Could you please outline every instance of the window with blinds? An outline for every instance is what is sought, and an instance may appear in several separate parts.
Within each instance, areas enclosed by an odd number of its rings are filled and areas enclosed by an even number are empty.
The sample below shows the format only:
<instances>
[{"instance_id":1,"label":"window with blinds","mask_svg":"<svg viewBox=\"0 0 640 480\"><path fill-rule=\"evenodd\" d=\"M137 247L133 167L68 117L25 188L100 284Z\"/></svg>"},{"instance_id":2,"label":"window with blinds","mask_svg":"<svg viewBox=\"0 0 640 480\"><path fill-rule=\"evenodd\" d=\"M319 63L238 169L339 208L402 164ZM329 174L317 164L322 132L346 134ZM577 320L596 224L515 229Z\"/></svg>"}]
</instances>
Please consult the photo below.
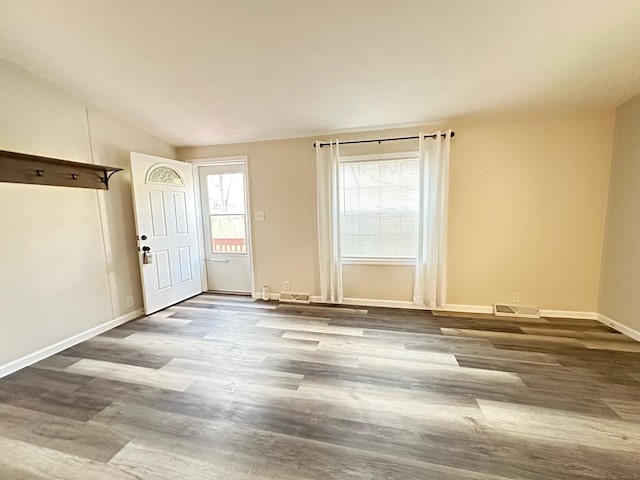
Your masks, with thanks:
<instances>
[{"instance_id":1,"label":"window with blinds","mask_svg":"<svg viewBox=\"0 0 640 480\"><path fill-rule=\"evenodd\" d=\"M410 157L388 158L371 160L345 161L340 164L341 228L342 256L344 260L377 260L382 261L405 260L415 260L418 234L419 167L417 155Z\"/></svg>"}]
</instances>

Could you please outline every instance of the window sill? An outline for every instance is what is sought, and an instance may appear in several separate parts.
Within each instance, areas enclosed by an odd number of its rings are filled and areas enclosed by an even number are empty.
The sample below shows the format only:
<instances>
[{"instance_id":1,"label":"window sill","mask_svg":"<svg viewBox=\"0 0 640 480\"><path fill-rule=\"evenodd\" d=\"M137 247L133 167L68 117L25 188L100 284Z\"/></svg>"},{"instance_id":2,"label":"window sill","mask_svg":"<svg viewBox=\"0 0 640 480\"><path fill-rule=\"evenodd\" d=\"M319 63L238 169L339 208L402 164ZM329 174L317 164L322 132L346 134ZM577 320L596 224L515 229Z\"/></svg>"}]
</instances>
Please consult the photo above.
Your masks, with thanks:
<instances>
[{"instance_id":1,"label":"window sill","mask_svg":"<svg viewBox=\"0 0 640 480\"><path fill-rule=\"evenodd\" d=\"M346 257L342 259L342 265L378 265L401 266L415 266L416 262L415 258L375 258L353 257Z\"/></svg>"}]
</instances>

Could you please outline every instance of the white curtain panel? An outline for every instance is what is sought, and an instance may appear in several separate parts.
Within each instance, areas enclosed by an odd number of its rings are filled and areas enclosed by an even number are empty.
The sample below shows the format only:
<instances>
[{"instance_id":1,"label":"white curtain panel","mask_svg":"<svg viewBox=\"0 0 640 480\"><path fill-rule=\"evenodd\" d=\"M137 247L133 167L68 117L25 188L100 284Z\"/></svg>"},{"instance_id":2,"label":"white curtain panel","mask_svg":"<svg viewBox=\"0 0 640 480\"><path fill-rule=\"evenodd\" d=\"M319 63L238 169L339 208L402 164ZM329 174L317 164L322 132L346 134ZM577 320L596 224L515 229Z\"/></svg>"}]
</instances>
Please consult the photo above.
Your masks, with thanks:
<instances>
[{"instance_id":1,"label":"white curtain panel","mask_svg":"<svg viewBox=\"0 0 640 480\"><path fill-rule=\"evenodd\" d=\"M418 224L418 247L414 288L413 303L417 305L425 305L431 308L446 307L447 269L447 239L448 217L449 173L449 159L451 130L445 132L444 139L441 131L435 132L436 138L424 138L425 134L420 132L419 146L420 158L420 188Z\"/></svg>"},{"instance_id":2,"label":"white curtain panel","mask_svg":"<svg viewBox=\"0 0 640 480\"><path fill-rule=\"evenodd\" d=\"M342 303L343 299L342 273L340 241L340 214L339 191L339 141L331 140L329 146L319 147L320 141L316 142L317 194L319 262L321 301L335 303Z\"/></svg>"}]
</instances>

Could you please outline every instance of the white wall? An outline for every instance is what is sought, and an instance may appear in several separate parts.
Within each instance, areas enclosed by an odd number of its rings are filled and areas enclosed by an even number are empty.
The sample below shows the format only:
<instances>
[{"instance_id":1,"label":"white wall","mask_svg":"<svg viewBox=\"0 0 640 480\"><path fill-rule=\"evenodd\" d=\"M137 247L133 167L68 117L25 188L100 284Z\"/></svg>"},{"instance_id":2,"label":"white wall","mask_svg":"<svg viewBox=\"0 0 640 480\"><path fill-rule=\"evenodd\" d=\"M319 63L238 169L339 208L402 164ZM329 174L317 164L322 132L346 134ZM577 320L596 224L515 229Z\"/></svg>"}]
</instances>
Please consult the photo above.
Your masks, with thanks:
<instances>
[{"instance_id":1,"label":"white wall","mask_svg":"<svg viewBox=\"0 0 640 480\"><path fill-rule=\"evenodd\" d=\"M599 304L599 312L609 318L640 333L640 135L640 95L617 108L615 138L607 221L607 235L603 258L603 268Z\"/></svg>"},{"instance_id":2,"label":"white wall","mask_svg":"<svg viewBox=\"0 0 640 480\"><path fill-rule=\"evenodd\" d=\"M142 307L128 171L114 175L109 192L87 189L0 183L0 366L113 319L134 311ZM92 161L84 103L23 70L0 61L0 149L86 162ZM94 108L88 108L95 162L127 168L129 149L164 156L175 156L173 147ZM105 225L100 222L99 195L104 199ZM108 232L106 243L111 245L111 257L106 257L103 227ZM134 307L126 307L126 296L134 296Z\"/></svg>"},{"instance_id":3,"label":"white wall","mask_svg":"<svg viewBox=\"0 0 640 480\"><path fill-rule=\"evenodd\" d=\"M488 306L495 302L510 302L514 291L521 292L521 302L555 310L596 312L614 123L614 110L589 113L496 120L453 121L443 126L456 130L451 153L451 174L448 300L450 304ZM231 155L248 155L253 209L265 211L266 221L252 223L255 238L257 286L266 285L280 292L283 280L289 280L291 290L317 294L315 174L313 138L303 138L233 145L178 148L178 157L185 160ZM410 301L413 282L413 267L346 265L344 269L345 297ZM341 154L353 154L412 150L416 148L415 142L389 142L381 145L373 144L341 147ZM416 134L418 128L335 135L342 140ZM435 126L424 126L422 131L432 131Z\"/></svg>"}]
</instances>

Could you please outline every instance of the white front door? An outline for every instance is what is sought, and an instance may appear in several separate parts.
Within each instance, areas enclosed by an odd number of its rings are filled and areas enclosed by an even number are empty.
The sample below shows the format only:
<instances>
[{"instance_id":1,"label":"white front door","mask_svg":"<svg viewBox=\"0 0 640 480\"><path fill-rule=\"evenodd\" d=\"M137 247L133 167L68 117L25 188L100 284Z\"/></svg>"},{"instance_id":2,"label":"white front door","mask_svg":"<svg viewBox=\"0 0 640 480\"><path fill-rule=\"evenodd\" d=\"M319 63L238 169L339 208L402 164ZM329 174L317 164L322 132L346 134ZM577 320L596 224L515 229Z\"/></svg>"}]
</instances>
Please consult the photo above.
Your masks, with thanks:
<instances>
[{"instance_id":1,"label":"white front door","mask_svg":"<svg viewBox=\"0 0 640 480\"><path fill-rule=\"evenodd\" d=\"M234 163L199 167L200 190L203 216L204 236L208 290L222 292L252 294L252 280L250 254L250 241L247 208L248 201L245 163Z\"/></svg>"},{"instance_id":2,"label":"white front door","mask_svg":"<svg viewBox=\"0 0 640 480\"><path fill-rule=\"evenodd\" d=\"M191 165L186 163L139 153L131 152L132 189L137 232L145 314L152 313L202 292L198 254L198 242L193 175Z\"/></svg>"}]
</instances>

